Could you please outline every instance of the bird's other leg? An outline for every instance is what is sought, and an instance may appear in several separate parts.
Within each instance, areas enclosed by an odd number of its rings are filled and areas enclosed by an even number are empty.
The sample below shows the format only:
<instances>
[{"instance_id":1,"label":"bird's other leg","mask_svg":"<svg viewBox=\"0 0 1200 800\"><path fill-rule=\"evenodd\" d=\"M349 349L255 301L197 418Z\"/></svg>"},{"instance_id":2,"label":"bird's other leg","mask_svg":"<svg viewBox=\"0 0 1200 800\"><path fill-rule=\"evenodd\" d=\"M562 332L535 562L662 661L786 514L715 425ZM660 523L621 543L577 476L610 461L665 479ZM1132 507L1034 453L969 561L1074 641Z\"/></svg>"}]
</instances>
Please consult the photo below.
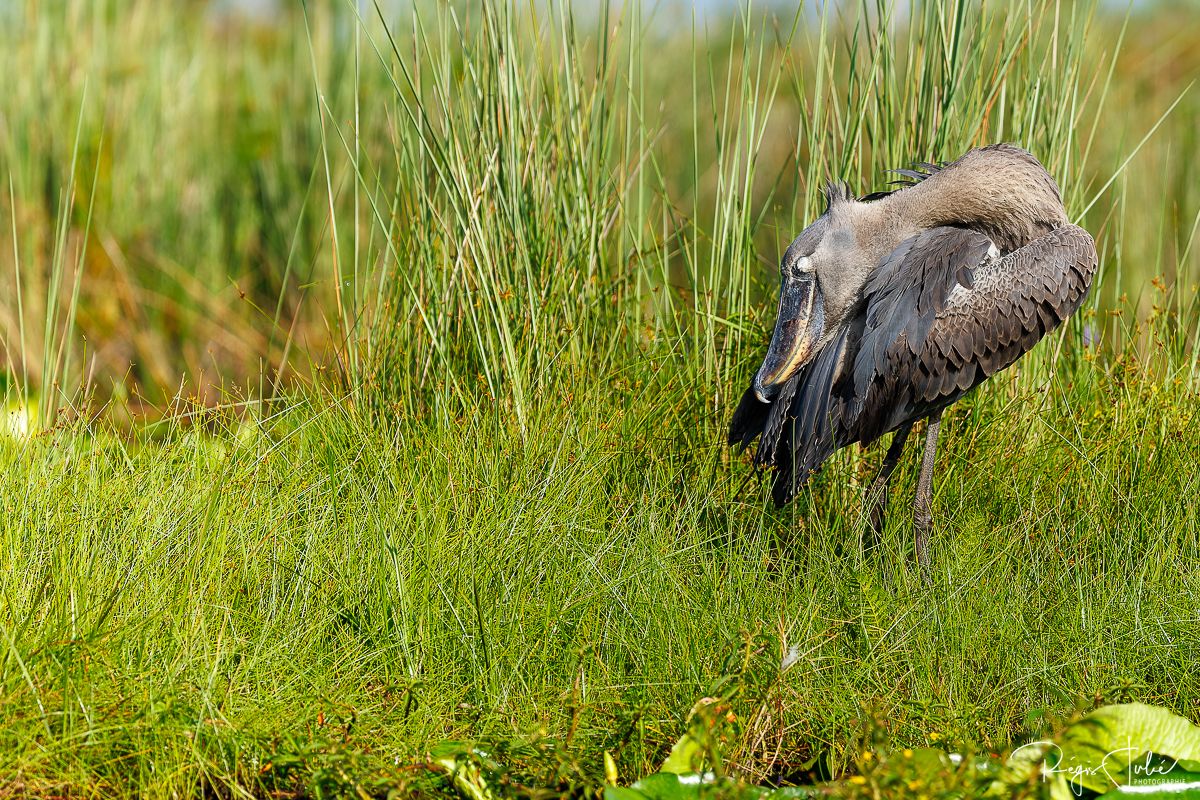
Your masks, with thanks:
<instances>
[{"instance_id":1,"label":"bird's other leg","mask_svg":"<svg viewBox=\"0 0 1200 800\"><path fill-rule=\"evenodd\" d=\"M932 481L940 425L941 409L929 417L926 435L926 440L916 492L914 508L915 538L915 554L925 579L929 580L930 560L928 550L928 543L932 522Z\"/></svg>"},{"instance_id":2,"label":"bird's other leg","mask_svg":"<svg viewBox=\"0 0 1200 800\"><path fill-rule=\"evenodd\" d=\"M867 549L872 549L880 543L886 518L890 478L901 457L912 424L907 424L896 430L883 460L881 468L868 493L868 501L870 505L869 518L872 537Z\"/></svg>"}]
</instances>

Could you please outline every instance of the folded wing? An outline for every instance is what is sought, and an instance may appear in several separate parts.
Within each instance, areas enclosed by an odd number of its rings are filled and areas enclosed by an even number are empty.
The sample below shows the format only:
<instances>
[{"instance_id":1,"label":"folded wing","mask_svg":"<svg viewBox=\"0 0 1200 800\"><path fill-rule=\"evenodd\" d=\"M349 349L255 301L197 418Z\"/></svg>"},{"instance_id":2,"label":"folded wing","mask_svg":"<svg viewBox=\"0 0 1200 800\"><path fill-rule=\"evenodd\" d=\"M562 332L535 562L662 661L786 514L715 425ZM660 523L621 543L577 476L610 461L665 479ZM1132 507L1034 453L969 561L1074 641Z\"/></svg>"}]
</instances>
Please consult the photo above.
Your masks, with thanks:
<instances>
[{"instance_id":1,"label":"folded wing","mask_svg":"<svg viewBox=\"0 0 1200 800\"><path fill-rule=\"evenodd\" d=\"M1093 238L1079 227L1066 225L1001 258L985 235L969 229L937 228L910 239L875 271L864 290L863 333L852 363L851 385L842 389L849 405L842 417L844 428L839 437L840 445L870 441L902 425L920 419L948 405L993 374L1011 365L1079 307L1088 289L1097 261Z\"/></svg>"},{"instance_id":2,"label":"folded wing","mask_svg":"<svg viewBox=\"0 0 1200 800\"><path fill-rule=\"evenodd\" d=\"M783 387L774 404L763 404L748 389L731 421L730 442L745 447L759 438L754 464L775 469L773 499L782 506L835 450L855 442L868 443L887 432L944 408L993 374L1011 365L1080 306L1096 267L1096 251L1089 233L1068 224L1002 257L987 236L970 228L938 227L906 240L876 268L864 287L859 309L850 322Z\"/></svg>"}]
</instances>

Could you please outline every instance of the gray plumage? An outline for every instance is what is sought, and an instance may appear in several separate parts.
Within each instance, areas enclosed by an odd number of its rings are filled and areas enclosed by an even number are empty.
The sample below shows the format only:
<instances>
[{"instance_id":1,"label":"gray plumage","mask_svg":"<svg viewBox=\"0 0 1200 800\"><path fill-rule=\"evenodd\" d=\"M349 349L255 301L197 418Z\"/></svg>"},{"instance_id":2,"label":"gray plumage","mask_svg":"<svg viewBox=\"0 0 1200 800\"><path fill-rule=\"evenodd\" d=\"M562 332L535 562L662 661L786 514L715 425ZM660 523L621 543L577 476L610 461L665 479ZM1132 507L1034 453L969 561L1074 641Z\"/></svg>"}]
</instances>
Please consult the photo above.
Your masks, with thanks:
<instances>
[{"instance_id":1,"label":"gray plumage","mask_svg":"<svg viewBox=\"0 0 1200 800\"><path fill-rule=\"evenodd\" d=\"M1098 261L1092 237L1067 220L1057 185L1033 155L1012 145L995 145L974 150L946 166L923 163L898 173L912 183L901 189L855 201L843 190L827 190L828 210L787 249L781 267L783 286L779 322L765 363L732 416L729 442L744 447L759 439L754 464L775 469L773 499L782 506L835 450L854 443L869 443L892 430L904 435L922 418L932 421L927 456L930 474L940 412L987 378L1012 364L1081 305ZM904 442L900 437L880 477L882 493ZM931 477L922 470L926 495ZM918 530L918 557L924 559Z\"/></svg>"}]
</instances>

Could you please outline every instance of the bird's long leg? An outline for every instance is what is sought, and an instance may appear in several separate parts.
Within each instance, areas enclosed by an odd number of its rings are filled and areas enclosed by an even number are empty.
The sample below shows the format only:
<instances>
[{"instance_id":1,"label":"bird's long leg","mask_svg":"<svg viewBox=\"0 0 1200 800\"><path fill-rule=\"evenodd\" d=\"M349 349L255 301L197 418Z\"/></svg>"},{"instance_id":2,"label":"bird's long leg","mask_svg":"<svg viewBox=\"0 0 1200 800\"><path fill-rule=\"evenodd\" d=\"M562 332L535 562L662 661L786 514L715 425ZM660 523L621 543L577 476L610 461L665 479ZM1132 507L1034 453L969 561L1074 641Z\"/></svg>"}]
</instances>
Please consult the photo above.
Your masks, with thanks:
<instances>
[{"instance_id":1,"label":"bird's long leg","mask_svg":"<svg viewBox=\"0 0 1200 800\"><path fill-rule=\"evenodd\" d=\"M912 424L907 424L896 430L884 458L879 472L868 493L868 501L870 505L870 525L872 537L868 547L872 548L880 543L886 518L890 478L901 457Z\"/></svg>"},{"instance_id":2,"label":"bird's long leg","mask_svg":"<svg viewBox=\"0 0 1200 800\"><path fill-rule=\"evenodd\" d=\"M915 553L925 579L929 580L929 566L928 542L932 521L932 481L940 424L941 411L939 410L929 417L925 445L917 487L914 508L915 536Z\"/></svg>"}]
</instances>

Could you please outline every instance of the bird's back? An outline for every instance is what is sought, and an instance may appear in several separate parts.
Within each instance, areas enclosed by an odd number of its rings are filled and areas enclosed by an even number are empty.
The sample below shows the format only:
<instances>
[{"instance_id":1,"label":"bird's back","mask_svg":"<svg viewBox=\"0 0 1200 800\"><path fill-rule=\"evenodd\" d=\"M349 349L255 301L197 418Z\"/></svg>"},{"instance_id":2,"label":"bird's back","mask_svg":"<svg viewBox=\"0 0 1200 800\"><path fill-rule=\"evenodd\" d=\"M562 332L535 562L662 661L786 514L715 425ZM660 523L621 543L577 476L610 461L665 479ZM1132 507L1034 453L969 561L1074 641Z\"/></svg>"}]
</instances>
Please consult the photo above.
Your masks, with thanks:
<instances>
[{"instance_id":1,"label":"bird's back","mask_svg":"<svg viewBox=\"0 0 1200 800\"><path fill-rule=\"evenodd\" d=\"M761 436L754 463L775 468L774 500L781 506L835 450L856 442L869 443L884 434L941 410L998 371L1007 368L1077 309L1084 298L1097 263L1093 239L1080 228L1066 223L1056 185L1032 156L1017 148L1002 146L974 151L943 170L921 174L928 188L903 190L903 213L940 222L906 238L870 272L852 308L820 350L783 385L773 403L764 403L749 389L732 416L729 441L745 447ZM998 212L964 202L962 208L974 212L974 218L945 219L953 210L955 186L967 195L982 192L983 168L1000 165L1028 185L1029 173L1046 176L1028 195L998 201L998 205L1028 210L1026 216L1013 222Z\"/></svg>"}]
</instances>

